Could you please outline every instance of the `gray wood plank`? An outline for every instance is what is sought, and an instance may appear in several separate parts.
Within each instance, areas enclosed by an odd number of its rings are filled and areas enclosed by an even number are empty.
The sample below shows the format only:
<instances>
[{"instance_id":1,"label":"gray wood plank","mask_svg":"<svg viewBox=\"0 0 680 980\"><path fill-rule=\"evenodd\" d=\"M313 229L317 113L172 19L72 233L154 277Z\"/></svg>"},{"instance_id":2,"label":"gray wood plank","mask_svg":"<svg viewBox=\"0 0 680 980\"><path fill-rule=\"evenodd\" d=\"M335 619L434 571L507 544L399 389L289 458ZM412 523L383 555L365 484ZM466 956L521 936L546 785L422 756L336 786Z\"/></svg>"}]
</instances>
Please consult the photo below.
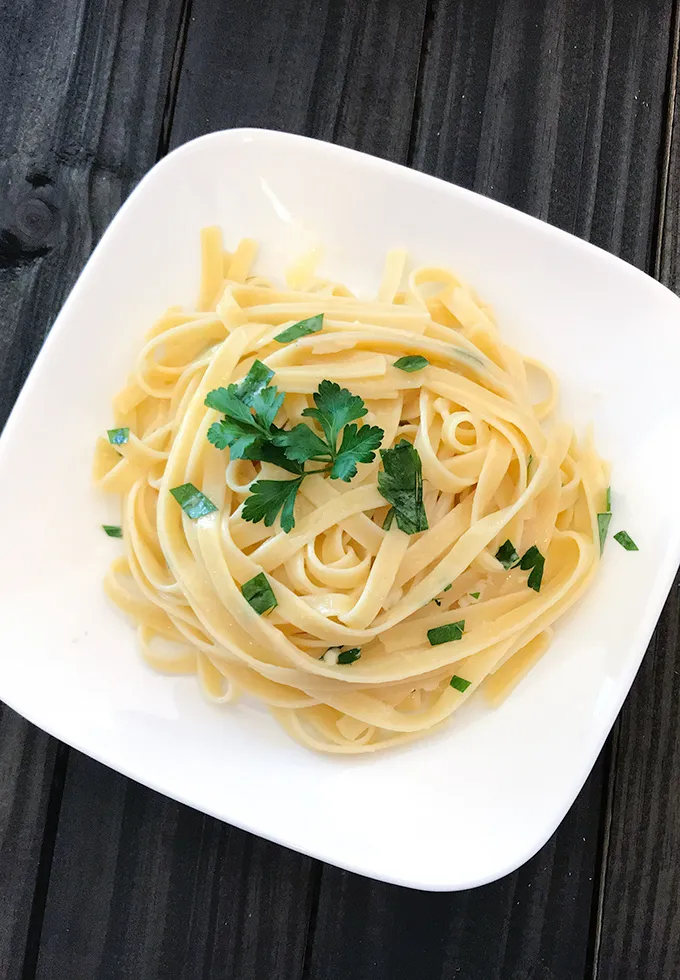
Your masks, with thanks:
<instances>
[{"instance_id":1,"label":"gray wood plank","mask_svg":"<svg viewBox=\"0 0 680 980\"><path fill-rule=\"evenodd\" d=\"M280 129L324 139L404 162L409 142L427 0L347 0L264 0L257 4L234 0L219 5L206 0L194 0L172 136L173 146L215 129L251 126Z\"/></svg>"},{"instance_id":2,"label":"gray wood plank","mask_svg":"<svg viewBox=\"0 0 680 980\"><path fill-rule=\"evenodd\" d=\"M76 753L72 753L63 796L37 974L43 980L95 980L118 980L122 977L167 977L176 980L194 980L199 977L299 977L305 949L308 911L316 881L312 860L258 839L156 794Z\"/></svg>"},{"instance_id":3,"label":"gray wood plank","mask_svg":"<svg viewBox=\"0 0 680 980\"><path fill-rule=\"evenodd\" d=\"M498 0L480 5L472 0L438 0L422 74L412 165L528 212L615 253L643 268L652 268L666 80L669 67L672 0L626 0L620 3L588 0Z\"/></svg>"},{"instance_id":4,"label":"gray wood plank","mask_svg":"<svg viewBox=\"0 0 680 980\"><path fill-rule=\"evenodd\" d=\"M0 5L0 345L0 425L4 423L26 375L59 308L93 246L131 186L155 158L177 26L179 3L162 0L89 3L84 0L18 0ZM8 980L33 976L42 921L67 752L5 707L0 709L0 975Z\"/></svg>"},{"instance_id":5,"label":"gray wood plank","mask_svg":"<svg viewBox=\"0 0 680 980\"><path fill-rule=\"evenodd\" d=\"M50 808L50 791L55 773L56 742L4 706L0 705L0 975L7 980L22 978L28 937L34 935L36 921L32 916L32 908L41 906L41 868L44 874L48 872L51 850L49 841L43 846L44 833L51 828L55 814L54 806ZM57 783L53 797L54 803L58 808L60 788Z\"/></svg>"},{"instance_id":6,"label":"gray wood plank","mask_svg":"<svg viewBox=\"0 0 680 980\"><path fill-rule=\"evenodd\" d=\"M680 891L680 808L677 789L680 784L680 576L673 586L656 631L621 716L615 744L616 762L609 793L605 858L603 865L594 975L599 980L627 980L648 977L658 980L675 980L680 974L680 915L677 898ZM680 295L680 103L678 99L678 61L680 42L680 7L676 4L672 36L673 58L669 75L667 140L663 157L664 182L661 191L656 273L663 283Z\"/></svg>"},{"instance_id":7,"label":"gray wood plank","mask_svg":"<svg viewBox=\"0 0 680 980\"><path fill-rule=\"evenodd\" d=\"M418 108L409 156L413 165L519 208L587 238L647 269L653 265L672 2L592 3L588 0L504 0L480 5L472 0L442 0L434 5L418 90ZM602 769L596 770L552 841L527 866L505 880L475 892L448 896L414 895L324 868L311 959L310 980L334 980L343 977L402 980L421 972L429 978L459 977L463 980L575 980L589 970L591 927L596 906ZM657 974L641 972L631 976L650 979Z\"/></svg>"},{"instance_id":8,"label":"gray wood plank","mask_svg":"<svg viewBox=\"0 0 680 980\"><path fill-rule=\"evenodd\" d=\"M126 976L169 978L221 978L293 980L303 974L310 914L314 906L320 871L317 863L199 815L119 777L74 752L70 758L54 852L37 974L40 980L106 980ZM408 145L426 3L315 3L292 0L265 8L239 1L220 5L194 0L179 78L178 98L168 114L172 116L171 146L218 127L248 124L271 125L361 145L378 154L405 159ZM377 49L386 38L398 67L387 73Z\"/></svg>"}]
</instances>

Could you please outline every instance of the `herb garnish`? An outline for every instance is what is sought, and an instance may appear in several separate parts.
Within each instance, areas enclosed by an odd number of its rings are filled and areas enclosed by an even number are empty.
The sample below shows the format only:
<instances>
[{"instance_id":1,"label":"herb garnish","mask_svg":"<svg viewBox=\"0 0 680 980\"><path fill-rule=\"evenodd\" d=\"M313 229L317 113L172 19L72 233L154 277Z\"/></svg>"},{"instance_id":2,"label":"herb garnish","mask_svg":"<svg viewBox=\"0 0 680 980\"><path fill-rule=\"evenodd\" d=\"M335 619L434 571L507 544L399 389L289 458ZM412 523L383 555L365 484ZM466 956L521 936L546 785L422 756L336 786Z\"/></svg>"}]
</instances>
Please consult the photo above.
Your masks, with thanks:
<instances>
[{"instance_id":1,"label":"herb garnish","mask_svg":"<svg viewBox=\"0 0 680 980\"><path fill-rule=\"evenodd\" d=\"M519 566L522 570L531 570L527 583L528 587L539 593L540 591L545 563L545 559L535 544L529 548L520 561Z\"/></svg>"},{"instance_id":2,"label":"herb garnish","mask_svg":"<svg viewBox=\"0 0 680 980\"><path fill-rule=\"evenodd\" d=\"M508 539L501 545L496 554L495 557L503 566L507 571L519 563L520 558L511 541Z\"/></svg>"},{"instance_id":3,"label":"herb garnish","mask_svg":"<svg viewBox=\"0 0 680 980\"><path fill-rule=\"evenodd\" d=\"M441 600L435 597L432 601L440 608L442 603Z\"/></svg>"},{"instance_id":4,"label":"herb garnish","mask_svg":"<svg viewBox=\"0 0 680 980\"><path fill-rule=\"evenodd\" d=\"M536 545L532 545L521 558L510 540L506 540L498 550L495 556L507 571L518 566L523 570L531 570L527 583L528 587L535 591L540 592L545 562L545 558L540 552Z\"/></svg>"},{"instance_id":5,"label":"herb garnish","mask_svg":"<svg viewBox=\"0 0 680 980\"><path fill-rule=\"evenodd\" d=\"M241 586L241 592L246 600L256 613L261 615L275 608L278 604L277 600L266 576L264 573L259 573Z\"/></svg>"},{"instance_id":6,"label":"herb garnish","mask_svg":"<svg viewBox=\"0 0 680 980\"><path fill-rule=\"evenodd\" d=\"M278 393L276 386L268 386L274 372L256 359L245 377L239 383L231 384L226 388L221 387L208 392L205 401L206 405L224 414L224 419L213 423L208 430L207 439L219 449L230 448L230 458L261 459L264 448L268 443L268 453L273 451L276 458L283 459L283 454L277 453L272 441L274 432L273 421L283 402L284 395Z\"/></svg>"},{"instance_id":7,"label":"herb garnish","mask_svg":"<svg viewBox=\"0 0 680 980\"><path fill-rule=\"evenodd\" d=\"M600 553L602 554L612 516L611 512L602 512L597 514L598 533L599 535Z\"/></svg>"},{"instance_id":8,"label":"herb garnish","mask_svg":"<svg viewBox=\"0 0 680 980\"><path fill-rule=\"evenodd\" d=\"M393 363L393 367L397 368L405 372L410 373L420 370L429 365L428 359L421 355L413 355L409 356L404 356L400 358Z\"/></svg>"},{"instance_id":9,"label":"herb garnish","mask_svg":"<svg viewBox=\"0 0 680 980\"><path fill-rule=\"evenodd\" d=\"M274 337L274 340L280 343L286 343L291 342L305 336L322 331L323 325L323 313L321 313L293 324Z\"/></svg>"},{"instance_id":10,"label":"herb garnish","mask_svg":"<svg viewBox=\"0 0 680 980\"><path fill-rule=\"evenodd\" d=\"M117 525L101 525L107 536L114 538L123 538L122 528Z\"/></svg>"},{"instance_id":11,"label":"herb garnish","mask_svg":"<svg viewBox=\"0 0 680 980\"><path fill-rule=\"evenodd\" d=\"M600 549L600 554L602 555L610 523L612 518L611 505L611 488L607 487L605 494L605 511L597 514L597 521Z\"/></svg>"},{"instance_id":12,"label":"herb garnish","mask_svg":"<svg viewBox=\"0 0 680 980\"><path fill-rule=\"evenodd\" d=\"M340 652L337 659L337 663L344 665L353 663L359 659L361 655L361 648L354 648L349 650Z\"/></svg>"},{"instance_id":13,"label":"herb garnish","mask_svg":"<svg viewBox=\"0 0 680 980\"><path fill-rule=\"evenodd\" d=\"M393 505L398 526L404 532L410 535L429 529L423 501L422 465L418 452L407 440L401 440L393 448L380 451L384 470L378 473L378 489L384 498Z\"/></svg>"},{"instance_id":14,"label":"herb garnish","mask_svg":"<svg viewBox=\"0 0 680 980\"><path fill-rule=\"evenodd\" d=\"M479 592L472 592L474 593L469 593L470 597L471 597L476 600L478 600L480 596L481 593Z\"/></svg>"},{"instance_id":15,"label":"herb garnish","mask_svg":"<svg viewBox=\"0 0 680 980\"><path fill-rule=\"evenodd\" d=\"M196 488L193 484L188 483L177 487L170 489L170 493L180 505L187 516L192 519L197 519L211 513L218 509L209 498Z\"/></svg>"},{"instance_id":16,"label":"herb garnish","mask_svg":"<svg viewBox=\"0 0 680 980\"><path fill-rule=\"evenodd\" d=\"M108 439L110 444L115 445L121 445L127 443L129 439L129 427L121 427L107 430Z\"/></svg>"},{"instance_id":17,"label":"herb garnish","mask_svg":"<svg viewBox=\"0 0 680 980\"><path fill-rule=\"evenodd\" d=\"M336 664L347 665L356 662L361 656L361 648L353 648L342 652L342 647L329 647L319 659L330 663L331 661L326 661L327 655L333 651L340 651L337 656L334 662Z\"/></svg>"},{"instance_id":18,"label":"herb garnish","mask_svg":"<svg viewBox=\"0 0 680 980\"><path fill-rule=\"evenodd\" d=\"M427 636L429 643L433 646L452 641L456 641L462 639L465 625L465 621L463 620L433 628L427 631Z\"/></svg>"},{"instance_id":19,"label":"herb garnish","mask_svg":"<svg viewBox=\"0 0 680 980\"><path fill-rule=\"evenodd\" d=\"M624 529L614 534L614 538L626 551L638 551L639 549L637 545Z\"/></svg>"},{"instance_id":20,"label":"herb garnish","mask_svg":"<svg viewBox=\"0 0 680 980\"><path fill-rule=\"evenodd\" d=\"M348 482L357 474L357 464L372 462L375 458L375 452L383 438L385 432L377 426L357 426L354 421L366 415L367 411L362 399L331 381L323 380L313 396L316 408L305 408L302 415L316 419L323 431L324 437L319 436L313 429L302 423L289 430L279 430L274 436L274 444L281 448L288 459L301 465L308 461L325 463L326 467L311 472L328 472L331 478ZM342 430L342 436L339 447L336 443Z\"/></svg>"},{"instance_id":21,"label":"herb garnish","mask_svg":"<svg viewBox=\"0 0 680 980\"><path fill-rule=\"evenodd\" d=\"M382 526L384 531L389 531L392 525L395 514L395 510L394 507L390 507L386 515Z\"/></svg>"},{"instance_id":22,"label":"herb garnish","mask_svg":"<svg viewBox=\"0 0 680 980\"><path fill-rule=\"evenodd\" d=\"M259 480L252 485L250 495L245 501L242 513L243 519L254 523L264 520L265 526L269 527L273 525L280 510L281 512L281 527L284 532L289 533L295 525L294 514L294 507L296 496L304 476L300 476L296 479L279 481L273 480Z\"/></svg>"},{"instance_id":23,"label":"herb garnish","mask_svg":"<svg viewBox=\"0 0 680 980\"><path fill-rule=\"evenodd\" d=\"M471 684L471 682L454 674L450 681L450 686L463 694Z\"/></svg>"},{"instance_id":24,"label":"herb garnish","mask_svg":"<svg viewBox=\"0 0 680 980\"><path fill-rule=\"evenodd\" d=\"M271 526L281 511L281 528L288 534L295 526L294 507L297 494L304 477L310 473L328 473L331 478L349 482L357 473L357 463L371 463L385 433L380 427L354 424L368 412L362 399L331 381L323 380L314 396L315 407L305 409L302 414L317 421L323 433L323 437L307 424L301 423L290 429L278 428L273 421L285 397L270 382L275 372L256 360L248 374L240 383L213 390L206 396L205 405L225 414L223 420L213 423L208 432L208 440L220 449L229 447L231 458L274 463L298 477L292 480L259 480L252 484L242 511L242 519L255 523L264 520L266 526ZM314 470L304 470L307 462L325 464Z\"/></svg>"},{"instance_id":25,"label":"herb garnish","mask_svg":"<svg viewBox=\"0 0 680 980\"><path fill-rule=\"evenodd\" d=\"M377 426L357 426L354 422L367 414L363 400L334 382L323 380L313 396L316 407L303 409L303 416L314 418L323 430L323 438L308 426L302 423L289 430L280 430L274 437L275 445L282 448L287 458L301 464L308 461L327 463L325 469L314 472L329 472L331 478L348 482L357 474L357 463L372 462L385 432ZM342 430L342 437L338 448L337 442Z\"/></svg>"}]
</instances>

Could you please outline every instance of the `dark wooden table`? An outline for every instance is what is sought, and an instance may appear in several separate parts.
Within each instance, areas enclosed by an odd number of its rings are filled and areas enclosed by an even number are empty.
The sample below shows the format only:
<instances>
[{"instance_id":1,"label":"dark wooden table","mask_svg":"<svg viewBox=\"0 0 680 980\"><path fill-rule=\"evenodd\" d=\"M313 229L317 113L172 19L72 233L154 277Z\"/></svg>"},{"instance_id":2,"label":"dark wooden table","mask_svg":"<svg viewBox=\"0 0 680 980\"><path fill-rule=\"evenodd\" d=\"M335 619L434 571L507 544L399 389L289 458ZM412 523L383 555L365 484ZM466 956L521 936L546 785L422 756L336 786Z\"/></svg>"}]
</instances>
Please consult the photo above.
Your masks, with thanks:
<instances>
[{"instance_id":1,"label":"dark wooden table","mask_svg":"<svg viewBox=\"0 0 680 980\"><path fill-rule=\"evenodd\" d=\"M608 249L679 290L680 161L677 90L680 0L0 0L0 409L4 421L58 309L113 214L145 171L169 149L210 130L245 125L279 128L349 145L445 178L520 208ZM163 798L55 742L7 709L0 708L0 980L218 980L578 980L679 980L680 970L680 595L675 585L637 680L600 760L562 826L534 860L502 881L467 893L427 894L369 881L274 846Z\"/></svg>"}]
</instances>

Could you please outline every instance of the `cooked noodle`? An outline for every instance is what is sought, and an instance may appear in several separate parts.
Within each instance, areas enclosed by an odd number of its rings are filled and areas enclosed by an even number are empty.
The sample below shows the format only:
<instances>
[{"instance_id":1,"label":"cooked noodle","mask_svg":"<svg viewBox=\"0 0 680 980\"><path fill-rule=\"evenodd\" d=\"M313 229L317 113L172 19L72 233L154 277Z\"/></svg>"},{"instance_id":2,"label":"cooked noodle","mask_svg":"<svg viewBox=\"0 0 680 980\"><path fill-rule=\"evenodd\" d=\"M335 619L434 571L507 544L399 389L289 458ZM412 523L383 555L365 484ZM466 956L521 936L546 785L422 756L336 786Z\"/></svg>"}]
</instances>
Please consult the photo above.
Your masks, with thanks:
<instances>
[{"instance_id":1,"label":"cooked noodle","mask_svg":"<svg viewBox=\"0 0 680 980\"><path fill-rule=\"evenodd\" d=\"M197 310L170 308L150 330L125 387L114 400L115 426L130 428L125 444L98 441L93 475L101 490L121 495L124 555L115 559L104 583L109 597L136 622L141 651L148 664L164 672L195 672L207 696L226 703L245 690L265 702L287 732L309 747L333 753L369 752L418 738L442 724L481 685L494 702L505 696L548 647L553 625L589 585L600 560L598 522L609 475L588 437L579 443L568 425L546 422L558 397L553 373L501 342L491 311L448 270L426 266L405 274L405 254L391 252L376 299L359 300L345 287L316 277L312 257L293 268L283 288L250 273L256 245L245 239L232 255L224 252L218 229L203 231L203 272ZM286 396L275 425L288 428L301 423L321 380L329 379L363 399L368 413L360 422L384 429L383 451L404 440L414 445L421 462L428 530L408 535L393 521L388 531L381 528L391 507L378 488L380 453L348 483L322 475L305 476L297 495L293 530L246 521L241 514L254 480L287 480L292 475L272 463L230 458L205 437L220 413L204 405L208 391L242 380L257 359L275 372L272 382ZM508 541L520 557L534 546L546 559L540 591L528 586L526 567L506 567L495 557ZM169 491L193 483L218 509L195 520L187 516ZM278 604L261 616L242 595L241 586L263 572ZM323 312L323 330L286 344L273 340L285 327ZM428 630L463 623L453 639L431 646ZM420 354L430 363L411 373L394 367L395 359ZM549 395L534 402L529 377L537 376ZM342 651L359 648L360 658L343 664Z\"/></svg>"}]
</instances>

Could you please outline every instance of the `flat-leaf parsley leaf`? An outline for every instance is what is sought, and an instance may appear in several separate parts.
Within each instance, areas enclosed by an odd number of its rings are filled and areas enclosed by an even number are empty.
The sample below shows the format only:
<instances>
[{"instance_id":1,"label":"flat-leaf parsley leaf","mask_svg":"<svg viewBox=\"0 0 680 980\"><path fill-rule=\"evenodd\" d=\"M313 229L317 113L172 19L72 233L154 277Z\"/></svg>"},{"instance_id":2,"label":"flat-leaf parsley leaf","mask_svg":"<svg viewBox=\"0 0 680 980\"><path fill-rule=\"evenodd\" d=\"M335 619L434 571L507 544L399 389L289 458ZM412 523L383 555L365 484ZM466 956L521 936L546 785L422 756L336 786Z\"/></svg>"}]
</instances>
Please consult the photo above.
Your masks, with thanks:
<instances>
[{"instance_id":1,"label":"flat-leaf parsley leaf","mask_svg":"<svg viewBox=\"0 0 680 980\"><path fill-rule=\"evenodd\" d=\"M420 370L429 365L428 359L421 355L412 355L408 356L404 356L395 361L393 366L405 372L410 373Z\"/></svg>"},{"instance_id":2,"label":"flat-leaf parsley leaf","mask_svg":"<svg viewBox=\"0 0 680 980\"><path fill-rule=\"evenodd\" d=\"M402 440L389 450L380 450L384 469L378 473L378 488L383 497L393 506L398 526L406 534L414 534L428 529L428 523L423 501L422 465L418 452L408 441Z\"/></svg>"},{"instance_id":3,"label":"flat-leaf parsley leaf","mask_svg":"<svg viewBox=\"0 0 680 980\"><path fill-rule=\"evenodd\" d=\"M251 485L251 492L244 504L242 514L243 520L255 523L263 520L267 527L272 526L277 516L281 510L281 529L287 533L291 531L295 525L294 514L294 506L297 493L304 477L300 476L296 479L279 481L271 480L260 480Z\"/></svg>"},{"instance_id":4,"label":"flat-leaf parsley leaf","mask_svg":"<svg viewBox=\"0 0 680 980\"><path fill-rule=\"evenodd\" d=\"M316 333L321 331L323 327L323 314L319 314L293 324L274 337L274 340L280 343L289 343L302 337Z\"/></svg>"}]
</instances>

